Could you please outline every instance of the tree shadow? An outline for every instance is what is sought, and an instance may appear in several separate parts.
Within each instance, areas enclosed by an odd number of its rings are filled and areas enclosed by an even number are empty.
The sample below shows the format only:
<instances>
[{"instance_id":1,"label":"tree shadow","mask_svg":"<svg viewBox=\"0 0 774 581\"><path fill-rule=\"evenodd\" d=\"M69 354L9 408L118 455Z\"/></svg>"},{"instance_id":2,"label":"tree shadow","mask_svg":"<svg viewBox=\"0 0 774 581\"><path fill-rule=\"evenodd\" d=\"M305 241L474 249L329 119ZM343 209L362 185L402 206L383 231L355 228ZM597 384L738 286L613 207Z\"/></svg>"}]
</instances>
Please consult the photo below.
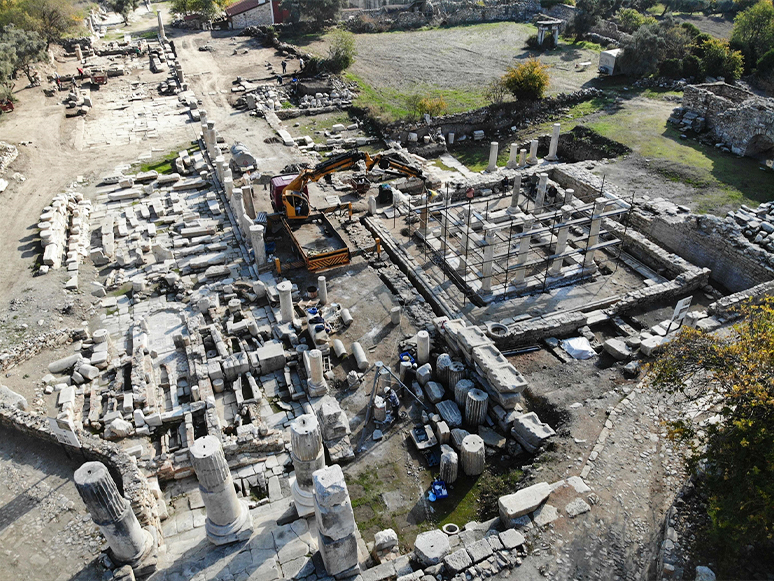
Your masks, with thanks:
<instances>
[{"instance_id":1,"label":"tree shadow","mask_svg":"<svg viewBox=\"0 0 774 581\"><path fill-rule=\"evenodd\" d=\"M33 258L42 252L42 248L40 244L40 240L37 234L30 234L19 240L20 244L17 248L21 253L21 258Z\"/></svg>"}]
</instances>

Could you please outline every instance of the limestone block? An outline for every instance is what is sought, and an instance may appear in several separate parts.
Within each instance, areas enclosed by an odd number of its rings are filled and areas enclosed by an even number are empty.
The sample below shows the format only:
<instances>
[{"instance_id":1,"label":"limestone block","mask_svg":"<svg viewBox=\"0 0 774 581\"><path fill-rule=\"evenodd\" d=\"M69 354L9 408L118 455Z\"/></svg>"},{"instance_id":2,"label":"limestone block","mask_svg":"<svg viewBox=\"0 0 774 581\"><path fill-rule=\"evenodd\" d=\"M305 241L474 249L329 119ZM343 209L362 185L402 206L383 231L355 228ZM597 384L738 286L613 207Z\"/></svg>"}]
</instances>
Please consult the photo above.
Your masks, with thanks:
<instances>
[{"instance_id":1,"label":"limestone block","mask_svg":"<svg viewBox=\"0 0 774 581\"><path fill-rule=\"evenodd\" d=\"M443 558L450 552L450 545L448 537L443 531L437 529L417 535L415 542L414 551L417 561L425 567L436 565L442 562Z\"/></svg>"},{"instance_id":2,"label":"limestone block","mask_svg":"<svg viewBox=\"0 0 774 581\"><path fill-rule=\"evenodd\" d=\"M436 436L439 444L447 444L450 440L450 429L448 425L445 421L439 421L436 426Z\"/></svg>"},{"instance_id":3,"label":"limestone block","mask_svg":"<svg viewBox=\"0 0 774 581\"><path fill-rule=\"evenodd\" d=\"M547 482L542 482L518 491L513 494L500 497L498 502L500 518L504 526L510 528L512 527L512 520L532 512L544 502L545 502L551 493L551 487Z\"/></svg>"},{"instance_id":4,"label":"limestone block","mask_svg":"<svg viewBox=\"0 0 774 581\"><path fill-rule=\"evenodd\" d=\"M315 498L316 502L321 506L328 507L339 505L349 500L349 496L343 473L339 465L333 465L316 471L313 475L313 482Z\"/></svg>"},{"instance_id":5,"label":"limestone block","mask_svg":"<svg viewBox=\"0 0 774 581\"><path fill-rule=\"evenodd\" d=\"M424 386L424 390L426 395L430 402L434 404L440 401L444 398L445 391L443 386L439 383L432 381L428 381Z\"/></svg>"},{"instance_id":6,"label":"limestone block","mask_svg":"<svg viewBox=\"0 0 774 581\"><path fill-rule=\"evenodd\" d=\"M318 546L328 575L335 576L349 570L358 565L357 550L357 541L356 536L352 534L338 540L329 539L322 535L318 534Z\"/></svg>"},{"instance_id":7,"label":"limestone block","mask_svg":"<svg viewBox=\"0 0 774 581\"><path fill-rule=\"evenodd\" d=\"M284 348L281 342L273 340L267 342L261 347L255 350L260 364L260 370L262 374L265 374L283 369L286 364L286 360Z\"/></svg>"},{"instance_id":8,"label":"limestone block","mask_svg":"<svg viewBox=\"0 0 774 581\"><path fill-rule=\"evenodd\" d=\"M604 350L614 358L619 361L623 361L629 359L631 356L631 352L629 348L623 340L615 338L610 338L603 345Z\"/></svg>"},{"instance_id":9,"label":"limestone block","mask_svg":"<svg viewBox=\"0 0 774 581\"><path fill-rule=\"evenodd\" d=\"M458 476L458 455L450 446L443 444L441 446L440 475L440 478L446 482L451 483L455 482Z\"/></svg>"},{"instance_id":10,"label":"limestone block","mask_svg":"<svg viewBox=\"0 0 774 581\"><path fill-rule=\"evenodd\" d=\"M396 546L399 541L397 534L393 529L385 529L374 534L374 550L381 551L388 550Z\"/></svg>"},{"instance_id":11,"label":"limestone block","mask_svg":"<svg viewBox=\"0 0 774 581\"><path fill-rule=\"evenodd\" d=\"M450 429L459 428L462 424L462 415L455 401L447 400L436 403L436 408L438 412L449 427Z\"/></svg>"},{"instance_id":12,"label":"limestone block","mask_svg":"<svg viewBox=\"0 0 774 581\"><path fill-rule=\"evenodd\" d=\"M525 543L525 539L523 535L514 529L510 528L499 534L499 538L505 549L511 550L517 548Z\"/></svg>"},{"instance_id":13,"label":"limestone block","mask_svg":"<svg viewBox=\"0 0 774 581\"><path fill-rule=\"evenodd\" d=\"M4 385L0 385L0 402L9 406L14 407L22 411L27 410L28 406L27 400L21 395L13 391Z\"/></svg>"},{"instance_id":14,"label":"limestone block","mask_svg":"<svg viewBox=\"0 0 774 581\"><path fill-rule=\"evenodd\" d=\"M579 515L590 511L591 507L581 498L576 498L576 499L567 504L565 508L566 512L570 518L574 518Z\"/></svg>"},{"instance_id":15,"label":"limestone block","mask_svg":"<svg viewBox=\"0 0 774 581\"><path fill-rule=\"evenodd\" d=\"M421 386L425 386L432 378L432 368L430 364L426 363L418 368L416 371L416 377L418 382Z\"/></svg>"},{"instance_id":16,"label":"limestone block","mask_svg":"<svg viewBox=\"0 0 774 581\"><path fill-rule=\"evenodd\" d=\"M478 563L491 556L493 553L491 546L485 538L467 546L467 551L474 563Z\"/></svg>"},{"instance_id":17,"label":"limestone block","mask_svg":"<svg viewBox=\"0 0 774 581\"><path fill-rule=\"evenodd\" d=\"M355 532L355 522L350 500L347 498L345 502L329 506L321 506L317 500L317 495L315 495L315 506L314 510L317 526L320 533L334 540L339 540Z\"/></svg>"},{"instance_id":18,"label":"limestone block","mask_svg":"<svg viewBox=\"0 0 774 581\"><path fill-rule=\"evenodd\" d=\"M465 548L462 548L444 557L444 563L446 568L452 575L456 575L471 566L473 562Z\"/></svg>"},{"instance_id":19,"label":"limestone block","mask_svg":"<svg viewBox=\"0 0 774 581\"><path fill-rule=\"evenodd\" d=\"M545 440L555 435L554 431L548 424L541 422L537 415L533 412L529 412L518 417L514 420L511 434L528 452L533 453L540 447Z\"/></svg>"}]
</instances>

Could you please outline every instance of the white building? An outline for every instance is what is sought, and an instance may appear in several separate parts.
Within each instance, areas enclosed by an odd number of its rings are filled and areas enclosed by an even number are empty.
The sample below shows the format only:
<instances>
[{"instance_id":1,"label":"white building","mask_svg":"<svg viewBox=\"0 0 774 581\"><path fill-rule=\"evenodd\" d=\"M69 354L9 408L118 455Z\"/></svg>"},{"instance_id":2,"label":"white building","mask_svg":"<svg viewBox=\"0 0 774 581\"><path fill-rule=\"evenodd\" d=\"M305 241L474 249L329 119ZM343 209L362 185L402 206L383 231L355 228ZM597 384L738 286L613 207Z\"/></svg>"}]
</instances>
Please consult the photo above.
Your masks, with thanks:
<instances>
[{"instance_id":1,"label":"white building","mask_svg":"<svg viewBox=\"0 0 774 581\"><path fill-rule=\"evenodd\" d=\"M271 0L242 0L227 7L225 10L231 24L231 29L241 29L250 26L265 26L274 24L274 17L273 8Z\"/></svg>"}]
</instances>

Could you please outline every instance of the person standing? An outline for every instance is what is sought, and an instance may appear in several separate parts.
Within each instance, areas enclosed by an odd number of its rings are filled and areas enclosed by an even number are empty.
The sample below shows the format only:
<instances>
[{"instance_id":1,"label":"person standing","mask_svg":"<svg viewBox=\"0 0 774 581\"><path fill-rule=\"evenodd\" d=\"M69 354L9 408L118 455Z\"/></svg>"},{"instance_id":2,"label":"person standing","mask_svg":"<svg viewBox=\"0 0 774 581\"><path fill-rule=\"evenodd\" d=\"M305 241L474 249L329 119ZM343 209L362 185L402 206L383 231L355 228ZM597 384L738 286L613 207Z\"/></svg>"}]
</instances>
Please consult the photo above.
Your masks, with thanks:
<instances>
[{"instance_id":1,"label":"person standing","mask_svg":"<svg viewBox=\"0 0 774 581\"><path fill-rule=\"evenodd\" d=\"M287 70L287 63L284 59L281 63L282 71L283 74L285 74Z\"/></svg>"}]
</instances>

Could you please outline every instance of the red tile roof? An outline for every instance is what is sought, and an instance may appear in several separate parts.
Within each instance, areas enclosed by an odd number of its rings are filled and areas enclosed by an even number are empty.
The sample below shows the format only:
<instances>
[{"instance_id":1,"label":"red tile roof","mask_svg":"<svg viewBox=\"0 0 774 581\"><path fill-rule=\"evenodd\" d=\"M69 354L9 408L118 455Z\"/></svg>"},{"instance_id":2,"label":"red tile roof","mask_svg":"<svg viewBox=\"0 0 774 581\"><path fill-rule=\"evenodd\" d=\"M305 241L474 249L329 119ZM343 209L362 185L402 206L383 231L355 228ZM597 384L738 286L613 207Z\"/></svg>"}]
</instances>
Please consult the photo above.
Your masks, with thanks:
<instances>
[{"instance_id":1,"label":"red tile roof","mask_svg":"<svg viewBox=\"0 0 774 581\"><path fill-rule=\"evenodd\" d=\"M229 6L225 10L226 14L230 17L246 12L255 8L265 3L267 0L242 0Z\"/></svg>"}]
</instances>

